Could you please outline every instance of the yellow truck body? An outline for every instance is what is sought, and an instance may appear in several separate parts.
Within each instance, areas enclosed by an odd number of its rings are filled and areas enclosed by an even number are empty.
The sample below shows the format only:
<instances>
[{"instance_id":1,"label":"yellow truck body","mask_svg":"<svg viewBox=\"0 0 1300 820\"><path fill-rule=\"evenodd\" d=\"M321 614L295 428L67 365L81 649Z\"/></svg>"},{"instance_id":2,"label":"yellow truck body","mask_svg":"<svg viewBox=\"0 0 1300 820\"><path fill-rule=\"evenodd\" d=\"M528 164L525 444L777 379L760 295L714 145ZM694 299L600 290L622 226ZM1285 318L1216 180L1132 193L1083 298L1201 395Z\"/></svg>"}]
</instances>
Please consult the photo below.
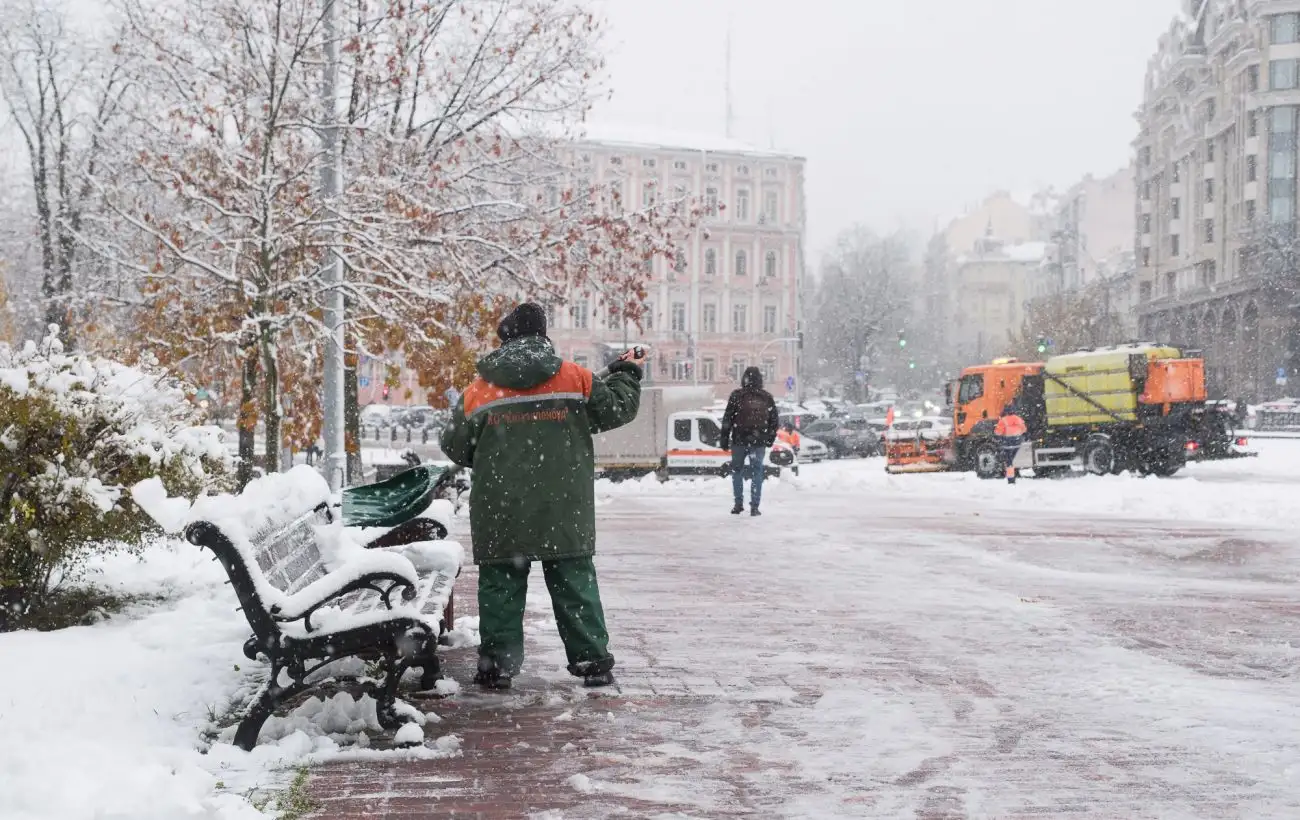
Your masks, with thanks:
<instances>
[{"instance_id":1,"label":"yellow truck body","mask_svg":"<svg viewBox=\"0 0 1300 820\"><path fill-rule=\"evenodd\" d=\"M1099 351L1084 351L1051 357L1045 364L1044 392L1048 427L1059 427L1114 423L1117 419L1136 422L1138 418L1138 401L1148 374L1149 363L1156 360L1178 360L1182 354L1178 348L1148 344L1123 346Z\"/></svg>"}]
</instances>

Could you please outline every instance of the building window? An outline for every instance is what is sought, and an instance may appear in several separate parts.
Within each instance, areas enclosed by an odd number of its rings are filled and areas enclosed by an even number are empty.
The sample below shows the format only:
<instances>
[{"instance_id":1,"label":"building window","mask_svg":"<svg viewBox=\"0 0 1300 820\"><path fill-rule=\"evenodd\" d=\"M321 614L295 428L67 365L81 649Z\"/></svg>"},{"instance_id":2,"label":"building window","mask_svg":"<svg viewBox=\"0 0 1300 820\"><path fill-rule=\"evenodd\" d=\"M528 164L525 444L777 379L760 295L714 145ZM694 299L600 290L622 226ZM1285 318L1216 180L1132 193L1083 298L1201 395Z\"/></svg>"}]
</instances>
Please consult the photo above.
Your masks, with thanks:
<instances>
[{"instance_id":1,"label":"building window","mask_svg":"<svg viewBox=\"0 0 1300 820\"><path fill-rule=\"evenodd\" d=\"M1295 218L1295 196L1278 195L1270 197L1270 210L1269 215L1272 222L1280 224L1293 222Z\"/></svg>"},{"instance_id":2,"label":"building window","mask_svg":"<svg viewBox=\"0 0 1300 820\"><path fill-rule=\"evenodd\" d=\"M1201 266L1202 279L1201 284L1205 287L1211 287L1216 283L1217 277L1217 263L1213 260L1209 260Z\"/></svg>"},{"instance_id":3,"label":"building window","mask_svg":"<svg viewBox=\"0 0 1300 820\"><path fill-rule=\"evenodd\" d=\"M1270 89L1275 90L1288 90L1297 88L1297 60L1292 59L1270 61Z\"/></svg>"},{"instance_id":4,"label":"building window","mask_svg":"<svg viewBox=\"0 0 1300 820\"><path fill-rule=\"evenodd\" d=\"M1214 243L1214 219L1206 219L1204 222L1204 239L1205 243Z\"/></svg>"},{"instance_id":5,"label":"building window","mask_svg":"<svg viewBox=\"0 0 1300 820\"><path fill-rule=\"evenodd\" d=\"M655 314L653 302L646 302L643 307L641 318L641 325L643 330L648 332L654 330L655 321L654 323Z\"/></svg>"},{"instance_id":6,"label":"building window","mask_svg":"<svg viewBox=\"0 0 1300 820\"><path fill-rule=\"evenodd\" d=\"M1176 292L1176 272L1169 272L1165 274L1165 294L1172 297Z\"/></svg>"},{"instance_id":7,"label":"building window","mask_svg":"<svg viewBox=\"0 0 1300 820\"><path fill-rule=\"evenodd\" d=\"M765 178L772 179L776 179L778 176L778 169L774 168L766 168L764 171Z\"/></svg>"},{"instance_id":8,"label":"building window","mask_svg":"<svg viewBox=\"0 0 1300 820\"><path fill-rule=\"evenodd\" d=\"M739 380L747 366L747 358L743 356L738 355L732 357L730 372L730 376L735 380Z\"/></svg>"},{"instance_id":9,"label":"building window","mask_svg":"<svg viewBox=\"0 0 1300 820\"><path fill-rule=\"evenodd\" d=\"M573 359L574 364L578 365L579 367L588 368L590 360L588 356L584 354L574 354Z\"/></svg>"},{"instance_id":10,"label":"building window","mask_svg":"<svg viewBox=\"0 0 1300 820\"><path fill-rule=\"evenodd\" d=\"M624 161L621 156L611 156L609 159L609 164L615 166L622 166Z\"/></svg>"},{"instance_id":11,"label":"building window","mask_svg":"<svg viewBox=\"0 0 1300 820\"><path fill-rule=\"evenodd\" d=\"M642 163L643 167L652 169L656 168L657 162L656 158L643 158Z\"/></svg>"},{"instance_id":12,"label":"building window","mask_svg":"<svg viewBox=\"0 0 1300 820\"><path fill-rule=\"evenodd\" d=\"M737 166L737 174L743 176L748 176L750 173L750 169L748 165L741 165Z\"/></svg>"},{"instance_id":13,"label":"building window","mask_svg":"<svg viewBox=\"0 0 1300 820\"><path fill-rule=\"evenodd\" d=\"M746 222L749 220L750 206L750 193L748 189L738 189L736 197L736 221Z\"/></svg>"},{"instance_id":14,"label":"building window","mask_svg":"<svg viewBox=\"0 0 1300 820\"><path fill-rule=\"evenodd\" d=\"M1204 105L1204 116L1207 123L1213 121L1217 115L1217 101L1213 98L1206 101Z\"/></svg>"},{"instance_id":15,"label":"building window","mask_svg":"<svg viewBox=\"0 0 1300 820\"><path fill-rule=\"evenodd\" d=\"M671 304L670 327L671 331L677 333L686 332L687 328L687 323L686 304L683 302L675 302Z\"/></svg>"},{"instance_id":16,"label":"building window","mask_svg":"<svg viewBox=\"0 0 1300 820\"><path fill-rule=\"evenodd\" d=\"M1205 148L1206 158L1206 162L1215 162L1215 143L1213 139L1207 139Z\"/></svg>"},{"instance_id":17,"label":"building window","mask_svg":"<svg viewBox=\"0 0 1300 820\"><path fill-rule=\"evenodd\" d=\"M681 160L675 160L673 166L675 171L685 171L688 167L686 162Z\"/></svg>"},{"instance_id":18,"label":"building window","mask_svg":"<svg viewBox=\"0 0 1300 820\"><path fill-rule=\"evenodd\" d=\"M1251 110L1247 116L1247 137L1256 137L1258 134L1258 123L1259 119L1257 111Z\"/></svg>"},{"instance_id":19,"label":"building window","mask_svg":"<svg viewBox=\"0 0 1300 820\"><path fill-rule=\"evenodd\" d=\"M766 222L776 223L778 220L778 195L776 191L766 191L764 197L764 204L763 215Z\"/></svg>"},{"instance_id":20,"label":"building window","mask_svg":"<svg viewBox=\"0 0 1300 820\"><path fill-rule=\"evenodd\" d=\"M1255 92L1259 90L1260 84L1260 74L1259 65L1252 65L1247 68L1247 89L1251 92Z\"/></svg>"},{"instance_id":21,"label":"building window","mask_svg":"<svg viewBox=\"0 0 1300 820\"><path fill-rule=\"evenodd\" d=\"M705 169L707 173L713 174L717 174L719 171L719 164L716 162L711 162L706 164Z\"/></svg>"},{"instance_id":22,"label":"building window","mask_svg":"<svg viewBox=\"0 0 1300 820\"><path fill-rule=\"evenodd\" d=\"M1253 182L1257 180L1257 166L1258 164L1256 155L1248 155L1246 158L1246 174L1248 182Z\"/></svg>"},{"instance_id":23,"label":"building window","mask_svg":"<svg viewBox=\"0 0 1300 820\"><path fill-rule=\"evenodd\" d=\"M718 189L713 187L705 188L705 205L704 210L706 215L710 217L716 217L719 211L718 194Z\"/></svg>"},{"instance_id":24,"label":"building window","mask_svg":"<svg viewBox=\"0 0 1300 820\"><path fill-rule=\"evenodd\" d=\"M775 359L764 359L762 366L763 377L765 385L775 385L777 378L777 368Z\"/></svg>"},{"instance_id":25,"label":"building window","mask_svg":"<svg viewBox=\"0 0 1300 820\"><path fill-rule=\"evenodd\" d=\"M711 334L717 333L718 324L717 319L717 305L713 303L705 303L702 307L702 333Z\"/></svg>"},{"instance_id":26,"label":"building window","mask_svg":"<svg viewBox=\"0 0 1300 820\"><path fill-rule=\"evenodd\" d=\"M1150 214L1144 214L1142 217L1142 223L1141 225L1143 234L1151 234L1151 224L1152 222Z\"/></svg>"},{"instance_id":27,"label":"building window","mask_svg":"<svg viewBox=\"0 0 1300 820\"><path fill-rule=\"evenodd\" d=\"M584 152L579 155L580 162L585 165L590 165L592 162L592 154Z\"/></svg>"},{"instance_id":28,"label":"building window","mask_svg":"<svg viewBox=\"0 0 1300 820\"><path fill-rule=\"evenodd\" d=\"M764 306L763 321L763 334L775 334L777 331L777 307L772 305Z\"/></svg>"},{"instance_id":29,"label":"building window","mask_svg":"<svg viewBox=\"0 0 1300 820\"><path fill-rule=\"evenodd\" d=\"M1139 286L1139 297L1140 301L1145 302L1150 301L1152 297L1153 286L1151 282L1142 282Z\"/></svg>"},{"instance_id":30,"label":"building window","mask_svg":"<svg viewBox=\"0 0 1300 820\"><path fill-rule=\"evenodd\" d=\"M1139 163L1144 167L1150 167L1152 155L1152 150L1150 146L1145 146L1139 150Z\"/></svg>"},{"instance_id":31,"label":"building window","mask_svg":"<svg viewBox=\"0 0 1300 820\"><path fill-rule=\"evenodd\" d=\"M1152 182L1148 180L1142 183L1142 200L1151 200L1152 186Z\"/></svg>"},{"instance_id":32,"label":"building window","mask_svg":"<svg viewBox=\"0 0 1300 820\"><path fill-rule=\"evenodd\" d=\"M748 306L742 303L733 305L732 312L732 333L747 333L747 310Z\"/></svg>"},{"instance_id":33,"label":"building window","mask_svg":"<svg viewBox=\"0 0 1300 820\"><path fill-rule=\"evenodd\" d=\"M656 186L654 182L647 182L643 184L642 195L642 208L649 209L654 207L656 203Z\"/></svg>"},{"instance_id":34,"label":"building window","mask_svg":"<svg viewBox=\"0 0 1300 820\"><path fill-rule=\"evenodd\" d=\"M703 358L700 364L700 380L706 383L710 383L716 381L716 360L712 358Z\"/></svg>"},{"instance_id":35,"label":"building window","mask_svg":"<svg viewBox=\"0 0 1300 820\"><path fill-rule=\"evenodd\" d=\"M776 251L766 251L764 263L764 276L772 280L778 276L778 257Z\"/></svg>"},{"instance_id":36,"label":"building window","mask_svg":"<svg viewBox=\"0 0 1300 820\"><path fill-rule=\"evenodd\" d=\"M620 216L623 212L626 198L624 184L622 180L616 180L609 183L610 196L611 200L611 211L615 214Z\"/></svg>"},{"instance_id":37,"label":"building window","mask_svg":"<svg viewBox=\"0 0 1300 820\"><path fill-rule=\"evenodd\" d=\"M1143 267L1150 267L1151 263L1151 248L1147 247L1141 248L1141 259Z\"/></svg>"},{"instance_id":38,"label":"building window","mask_svg":"<svg viewBox=\"0 0 1300 820\"><path fill-rule=\"evenodd\" d=\"M1271 19L1271 35L1270 40L1272 44L1291 44L1300 41L1300 14L1295 13L1275 14Z\"/></svg>"},{"instance_id":39,"label":"building window","mask_svg":"<svg viewBox=\"0 0 1300 820\"><path fill-rule=\"evenodd\" d=\"M589 320L590 310L589 303L585 298L574 302L570 309L570 316L573 328L583 330L589 328Z\"/></svg>"},{"instance_id":40,"label":"building window","mask_svg":"<svg viewBox=\"0 0 1300 820\"><path fill-rule=\"evenodd\" d=\"M1181 161L1177 161L1173 164L1172 173L1172 182L1176 184L1181 182Z\"/></svg>"},{"instance_id":41,"label":"building window","mask_svg":"<svg viewBox=\"0 0 1300 820\"><path fill-rule=\"evenodd\" d=\"M734 276L743 276L747 275L747 253L743 250L738 250L735 255L735 259Z\"/></svg>"},{"instance_id":42,"label":"building window","mask_svg":"<svg viewBox=\"0 0 1300 820\"><path fill-rule=\"evenodd\" d=\"M1180 235L1171 235L1171 254L1174 256L1180 256Z\"/></svg>"},{"instance_id":43,"label":"building window","mask_svg":"<svg viewBox=\"0 0 1300 820\"><path fill-rule=\"evenodd\" d=\"M1257 206L1255 200L1247 200L1245 203L1245 217L1247 222L1253 222L1257 216Z\"/></svg>"},{"instance_id":44,"label":"building window","mask_svg":"<svg viewBox=\"0 0 1300 820\"><path fill-rule=\"evenodd\" d=\"M717 249L709 248L705 250L704 261L704 272L706 276L714 276L717 272Z\"/></svg>"},{"instance_id":45,"label":"building window","mask_svg":"<svg viewBox=\"0 0 1300 820\"><path fill-rule=\"evenodd\" d=\"M1170 202L1171 214L1171 219L1176 220L1181 219L1181 202L1180 198L1172 198Z\"/></svg>"},{"instance_id":46,"label":"building window","mask_svg":"<svg viewBox=\"0 0 1300 820\"><path fill-rule=\"evenodd\" d=\"M1205 203L1211 203L1215 201L1215 179L1205 179Z\"/></svg>"}]
</instances>

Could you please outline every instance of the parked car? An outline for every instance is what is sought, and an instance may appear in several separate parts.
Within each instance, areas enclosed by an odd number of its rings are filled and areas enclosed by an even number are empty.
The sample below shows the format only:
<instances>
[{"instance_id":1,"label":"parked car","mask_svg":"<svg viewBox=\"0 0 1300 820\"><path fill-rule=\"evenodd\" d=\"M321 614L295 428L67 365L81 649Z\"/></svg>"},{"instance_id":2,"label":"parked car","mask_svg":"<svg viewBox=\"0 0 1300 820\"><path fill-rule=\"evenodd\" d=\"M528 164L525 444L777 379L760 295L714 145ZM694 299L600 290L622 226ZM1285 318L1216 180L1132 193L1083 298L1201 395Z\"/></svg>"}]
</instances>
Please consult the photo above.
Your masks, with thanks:
<instances>
[{"instance_id":1,"label":"parked car","mask_svg":"<svg viewBox=\"0 0 1300 820\"><path fill-rule=\"evenodd\" d=\"M384 404L369 404L360 409L360 424L364 426L372 426L385 427L392 423L394 407Z\"/></svg>"},{"instance_id":2,"label":"parked car","mask_svg":"<svg viewBox=\"0 0 1300 820\"><path fill-rule=\"evenodd\" d=\"M829 458L829 449L827 445L820 441L809 437L805 435L801 435L799 458L799 462L810 463L817 463Z\"/></svg>"},{"instance_id":3,"label":"parked car","mask_svg":"<svg viewBox=\"0 0 1300 820\"><path fill-rule=\"evenodd\" d=\"M893 426L882 435L882 440L896 440L915 437L920 437L930 441L936 441L952 436L953 428L951 421L942 417L927 417L915 419L896 420Z\"/></svg>"},{"instance_id":4,"label":"parked car","mask_svg":"<svg viewBox=\"0 0 1300 820\"><path fill-rule=\"evenodd\" d=\"M835 459L853 456L865 457L879 454L882 450L879 434L873 431L868 420L862 417L853 417L819 420L808 425L800 431L802 436L810 436L823 443L828 451L828 457Z\"/></svg>"}]
</instances>

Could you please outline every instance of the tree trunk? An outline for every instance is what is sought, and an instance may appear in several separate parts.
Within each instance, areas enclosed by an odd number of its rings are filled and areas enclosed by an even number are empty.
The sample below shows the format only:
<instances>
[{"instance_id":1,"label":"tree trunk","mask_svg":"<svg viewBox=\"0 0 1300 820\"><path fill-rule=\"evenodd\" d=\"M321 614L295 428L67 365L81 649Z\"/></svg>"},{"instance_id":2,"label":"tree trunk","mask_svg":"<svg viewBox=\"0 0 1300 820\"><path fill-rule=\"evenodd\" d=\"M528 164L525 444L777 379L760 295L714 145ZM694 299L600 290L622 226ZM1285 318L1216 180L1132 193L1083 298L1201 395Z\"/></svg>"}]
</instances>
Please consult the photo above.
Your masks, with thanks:
<instances>
[{"instance_id":1,"label":"tree trunk","mask_svg":"<svg viewBox=\"0 0 1300 820\"><path fill-rule=\"evenodd\" d=\"M363 481L363 472L360 449L360 413L358 389L358 359L354 337L345 329L345 352L345 360L344 397L346 465L345 480L348 485L355 485ZM345 315L353 315L349 304L345 311Z\"/></svg>"},{"instance_id":2,"label":"tree trunk","mask_svg":"<svg viewBox=\"0 0 1300 820\"><path fill-rule=\"evenodd\" d=\"M264 430L264 453L268 472L278 472L281 466L280 461L282 453L282 409L280 405L278 363L278 351L275 340L269 327L264 326L259 335L260 347L264 377L262 393L262 414Z\"/></svg>"},{"instance_id":3,"label":"tree trunk","mask_svg":"<svg viewBox=\"0 0 1300 820\"><path fill-rule=\"evenodd\" d=\"M255 344L245 344L243 352L240 397L240 404L237 416L238 440L238 456L237 479L238 487L241 491L252 478L255 456L255 432L257 417L258 352Z\"/></svg>"}]
</instances>

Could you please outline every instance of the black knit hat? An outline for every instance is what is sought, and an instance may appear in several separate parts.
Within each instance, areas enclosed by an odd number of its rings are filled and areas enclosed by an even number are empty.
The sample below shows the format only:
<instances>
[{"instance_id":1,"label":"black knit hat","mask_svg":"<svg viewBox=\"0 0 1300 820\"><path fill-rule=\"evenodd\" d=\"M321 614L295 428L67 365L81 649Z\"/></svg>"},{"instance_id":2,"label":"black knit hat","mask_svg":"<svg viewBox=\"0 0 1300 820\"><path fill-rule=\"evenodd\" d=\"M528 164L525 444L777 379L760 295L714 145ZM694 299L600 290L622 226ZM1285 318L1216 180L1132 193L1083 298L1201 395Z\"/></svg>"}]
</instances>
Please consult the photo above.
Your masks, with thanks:
<instances>
[{"instance_id":1,"label":"black knit hat","mask_svg":"<svg viewBox=\"0 0 1300 820\"><path fill-rule=\"evenodd\" d=\"M498 327L498 334L503 343L530 336L538 336L545 337L547 333L547 321L545 309L534 303L528 302L518 306L502 320Z\"/></svg>"}]
</instances>

